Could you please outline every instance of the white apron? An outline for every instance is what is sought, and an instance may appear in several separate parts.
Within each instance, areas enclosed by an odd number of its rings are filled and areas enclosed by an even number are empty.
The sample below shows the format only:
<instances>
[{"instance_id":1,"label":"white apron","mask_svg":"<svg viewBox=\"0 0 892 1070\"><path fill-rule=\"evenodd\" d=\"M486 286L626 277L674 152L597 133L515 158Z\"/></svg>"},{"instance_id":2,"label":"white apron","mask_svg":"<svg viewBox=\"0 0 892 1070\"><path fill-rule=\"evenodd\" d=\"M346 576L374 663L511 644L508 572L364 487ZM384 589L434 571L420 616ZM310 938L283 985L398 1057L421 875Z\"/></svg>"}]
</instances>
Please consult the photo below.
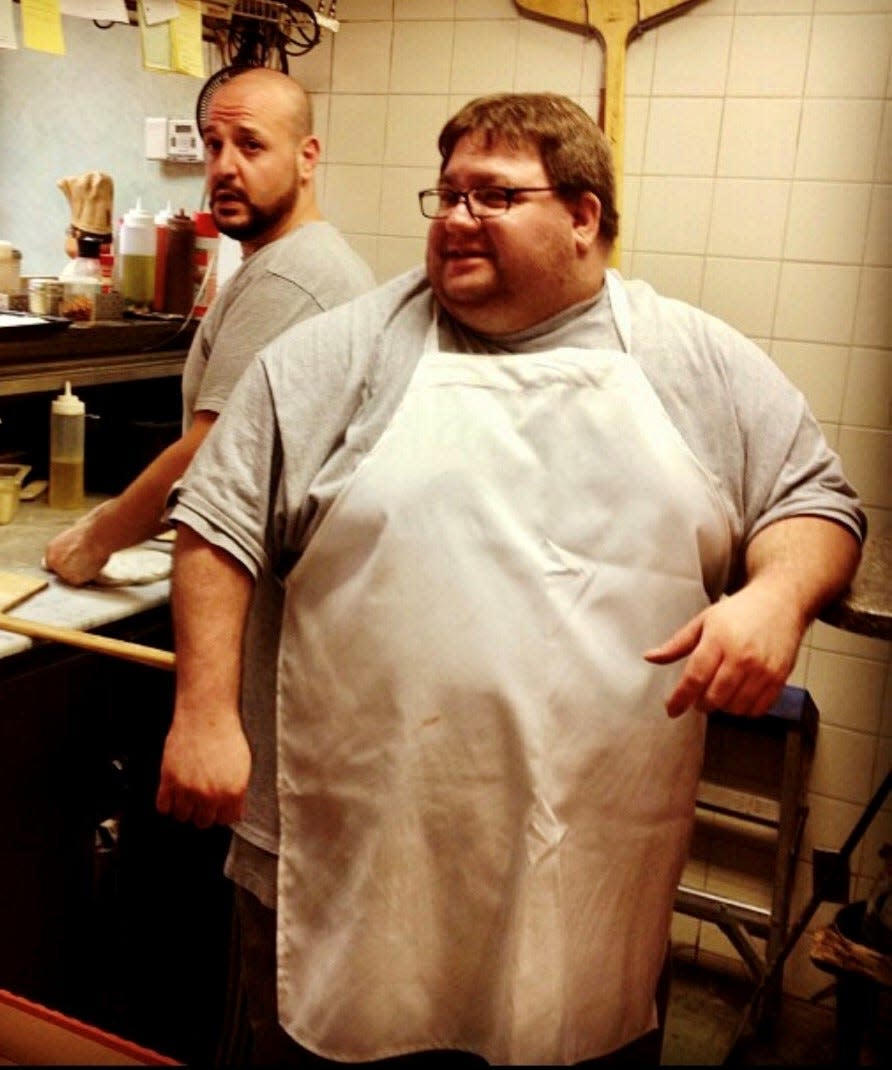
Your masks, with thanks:
<instances>
[{"instance_id":1,"label":"white apron","mask_svg":"<svg viewBox=\"0 0 892 1070\"><path fill-rule=\"evenodd\" d=\"M332 506L287 583L279 689L279 792L281 816L278 957L280 1022L300 1043L329 1058L356 1062L435 1047L472 1050L494 1063L566 1064L611 1052L655 1025L653 993L663 960L674 895L686 854L702 753L705 718L692 713L671 721L663 704L681 669L652 667L641 657L719 595L725 582L731 538L720 494L673 427L638 365L626 352L567 349L537 354L483 356L437 352L435 329L391 424ZM611 304L627 351L630 333L627 296L618 277L607 275Z\"/></svg>"}]
</instances>

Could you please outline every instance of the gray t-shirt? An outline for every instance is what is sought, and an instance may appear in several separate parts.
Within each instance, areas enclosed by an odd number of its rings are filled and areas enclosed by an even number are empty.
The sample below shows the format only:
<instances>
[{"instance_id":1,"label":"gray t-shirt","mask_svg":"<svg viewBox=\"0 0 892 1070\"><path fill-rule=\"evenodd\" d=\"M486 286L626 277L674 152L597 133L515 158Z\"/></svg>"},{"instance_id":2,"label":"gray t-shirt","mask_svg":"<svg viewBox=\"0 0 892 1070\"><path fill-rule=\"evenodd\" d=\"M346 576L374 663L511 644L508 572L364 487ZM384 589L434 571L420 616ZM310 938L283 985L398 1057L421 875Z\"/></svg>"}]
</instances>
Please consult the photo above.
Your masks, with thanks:
<instances>
[{"instance_id":1,"label":"gray t-shirt","mask_svg":"<svg viewBox=\"0 0 892 1070\"><path fill-rule=\"evenodd\" d=\"M227 872L270 906L275 906L275 853L278 847L278 814L275 790L275 677L283 581L347 479L390 421L417 364L434 311L434 299L422 271L415 270L338 309L290 329L270 344L250 367L192 465L177 496L171 515L238 559L258 580L246 643L243 718L255 759L245 818L237 827ZM801 394L761 350L728 325L685 303L661 297L644 281L624 282L631 310L631 356L638 361L673 423L695 456L720 483L729 506L733 545L730 575L738 574L747 542L764 526L787 516L810 514L838 521L860 536L865 522L854 493ZM442 312L439 316L440 348L482 354L535 352L564 347L619 349L621 344L605 287L598 297L529 330L493 340L463 329Z\"/></svg>"},{"instance_id":2,"label":"gray t-shirt","mask_svg":"<svg viewBox=\"0 0 892 1070\"><path fill-rule=\"evenodd\" d=\"M330 223L314 220L264 246L246 258L216 296L195 334L184 368L182 382L184 430L189 428L195 411L221 412L234 386L250 359L267 343L291 325L368 291L375 283L370 269Z\"/></svg>"}]
</instances>

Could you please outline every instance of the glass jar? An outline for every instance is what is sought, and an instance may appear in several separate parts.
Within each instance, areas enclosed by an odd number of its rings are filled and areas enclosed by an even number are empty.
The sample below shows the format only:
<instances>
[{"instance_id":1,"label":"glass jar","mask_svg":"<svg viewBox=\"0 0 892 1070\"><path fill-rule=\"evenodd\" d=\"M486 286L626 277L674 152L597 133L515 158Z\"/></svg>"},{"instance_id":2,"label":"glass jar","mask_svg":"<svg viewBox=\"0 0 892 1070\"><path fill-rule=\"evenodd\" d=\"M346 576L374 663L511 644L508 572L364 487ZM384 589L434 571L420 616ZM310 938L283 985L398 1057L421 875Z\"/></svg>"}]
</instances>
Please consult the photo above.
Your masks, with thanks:
<instances>
[{"instance_id":1,"label":"glass jar","mask_svg":"<svg viewBox=\"0 0 892 1070\"><path fill-rule=\"evenodd\" d=\"M63 283L57 279L47 278L31 278L29 282L28 290L29 296L29 311L35 315L46 316L58 316L60 305L63 295Z\"/></svg>"}]
</instances>

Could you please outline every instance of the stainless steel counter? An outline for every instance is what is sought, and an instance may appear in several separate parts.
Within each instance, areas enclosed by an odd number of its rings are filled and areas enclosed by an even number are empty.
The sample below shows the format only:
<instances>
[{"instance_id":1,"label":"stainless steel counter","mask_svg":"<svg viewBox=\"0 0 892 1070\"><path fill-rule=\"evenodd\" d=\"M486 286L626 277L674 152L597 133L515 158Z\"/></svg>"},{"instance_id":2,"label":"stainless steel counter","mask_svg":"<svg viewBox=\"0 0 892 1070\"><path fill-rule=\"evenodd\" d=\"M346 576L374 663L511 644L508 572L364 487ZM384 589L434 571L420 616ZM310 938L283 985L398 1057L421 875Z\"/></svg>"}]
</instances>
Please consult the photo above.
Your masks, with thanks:
<instances>
[{"instance_id":1,"label":"stainless steel counter","mask_svg":"<svg viewBox=\"0 0 892 1070\"><path fill-rule=\"evenodd\" d=\"M80 630L89 630L119 621L138 613L165 604L169 598L169 580L118 588L107 588L90 585L81 588L71 587L43 569L40 564L44 549L53 536L71 525L76 519L104 499L92 495L81 510L50 509L45 499L21 504L12 522L0 528L0 571L48 578L49 586L10 610L10 614L25 619ZM0 659L29 649L39 641L0 630ZM170 552L171 543L153 540L145 546Z\"/></svg>"}]
</instances>

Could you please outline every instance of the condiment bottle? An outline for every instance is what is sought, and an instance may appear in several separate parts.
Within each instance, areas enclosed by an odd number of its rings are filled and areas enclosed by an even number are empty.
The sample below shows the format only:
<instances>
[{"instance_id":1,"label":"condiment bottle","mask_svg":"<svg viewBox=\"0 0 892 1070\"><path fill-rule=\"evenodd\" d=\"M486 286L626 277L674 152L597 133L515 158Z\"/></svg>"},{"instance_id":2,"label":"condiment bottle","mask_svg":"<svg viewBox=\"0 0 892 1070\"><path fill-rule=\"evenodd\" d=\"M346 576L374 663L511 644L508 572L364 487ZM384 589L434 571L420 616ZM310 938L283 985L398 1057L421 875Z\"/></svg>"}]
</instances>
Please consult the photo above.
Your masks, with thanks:
<instances>
[{"instance_id":1,"label":"condiment bottle","mask_svg":"<svg viewBox=\"0 0 892 1070\"><path fill-rule=\"evenodd\" d=\"M156 232L154 218L150 212L143 210L141 201L138 197L136 205L124 215L119 233L120 283L125 309L150 310L154 299L156 254Z\"/></svg>"},{"instance_id":2,"label":"condiment bottle","mask_svg":"<svg viewBox=\"0 0 892 1070\"><path fill-rule=\"evenodd\" d=\"M193 260L195 285L194 306L193 314L197 317L203 317L216 292L217 254L219 242L219 234L211 212L197 211L192 214L195 222L195 247Z\"/></svg>"},{"instance_id":3,"label":"condiment bottle","mask_svg":"<svg viewBox=\"0 0 892 1070\"><path fill-rule=\"evenodd\" d=\"M71 393L71 382L66 380L64 393L53 399L51 406L50 435L50 466L48 496L49 505L54 508L71 509L82 506L84 498L85 407L83 401Z\"/></svg>"},{"instance_id":4,"label":"condiment bottle","mask_svg":"<svg viewBox=\"0 0 892 1070\"><path fill-rule=\"evenodd\" d=\"M166 311L165 296L168 233L167 224L172 215L171 205L168 201L166 208L158 211L154 218L156 241L155 254L156 258L155 271L155 281L153 299L153 307L155 311Z\"/></svg>"},{"instance_id":5,"label":"condiment bottle","mask_svg":"<svg viewBox=\"0 0 892 1070\"><path fill-rule=\"evenodd\" d=\"M181 209L179 213L171 217L167 223L167 261L165 287L164 311L186 317L190 315L194 304L193 264L196 235L194 221Z\"/></svg>"}]
</instances>

